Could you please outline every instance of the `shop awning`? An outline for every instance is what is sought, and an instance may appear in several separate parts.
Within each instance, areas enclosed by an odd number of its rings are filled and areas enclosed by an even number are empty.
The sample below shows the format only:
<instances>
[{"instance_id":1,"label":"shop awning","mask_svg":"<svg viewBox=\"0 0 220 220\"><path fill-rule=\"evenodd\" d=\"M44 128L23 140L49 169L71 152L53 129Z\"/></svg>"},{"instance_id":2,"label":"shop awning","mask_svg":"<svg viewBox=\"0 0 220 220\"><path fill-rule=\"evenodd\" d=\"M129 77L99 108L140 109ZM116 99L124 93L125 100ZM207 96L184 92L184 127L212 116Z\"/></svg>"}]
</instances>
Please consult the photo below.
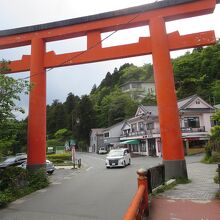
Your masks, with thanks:
<instances>
[{"instance_id":1,"label":"shop awning","mask_svg":"<svg viewBox=\"0 0 220 220\"><path fill-rule=\"evenodd\" d=\"M122 144L138 144L141 142L138 140L128 140L120 142L120 146Z\"/></svg>"}]
</instances>

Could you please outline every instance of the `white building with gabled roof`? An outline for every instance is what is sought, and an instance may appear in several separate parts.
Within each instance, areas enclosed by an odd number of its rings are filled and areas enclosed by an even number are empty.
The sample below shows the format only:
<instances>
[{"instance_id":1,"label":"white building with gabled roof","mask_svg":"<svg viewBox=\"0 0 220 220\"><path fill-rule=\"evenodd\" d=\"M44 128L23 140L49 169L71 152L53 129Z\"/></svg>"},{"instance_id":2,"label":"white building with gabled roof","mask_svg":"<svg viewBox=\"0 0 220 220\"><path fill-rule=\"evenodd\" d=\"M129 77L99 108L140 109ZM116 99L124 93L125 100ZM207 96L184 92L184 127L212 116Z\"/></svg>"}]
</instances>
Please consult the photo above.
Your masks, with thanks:
<instances>
[{"instance_id":1,"label":"white building with gabled roof","mask_svg":"<svg viewBox=\"0 0 220 220\"><path fill-rule=\"evenodd\" d=\"M121 144L126 143L126 146L130 148L131 152L139 154L154 156L162 156L162 146L161 142L160 133L159 116L157 106L145 106L141 105L143 106L139 106L134 117L127 120L122 128L121 139L120 137ZM202 147L209 140L209 136L212 125L212 116L215 111L215 108L196 95L194 95L178 101L178 106L180 118L180 125L182 132L182 136L184 144L185 150L187 152L189 148L198 147Z\"/></svg>"}]
</instances>

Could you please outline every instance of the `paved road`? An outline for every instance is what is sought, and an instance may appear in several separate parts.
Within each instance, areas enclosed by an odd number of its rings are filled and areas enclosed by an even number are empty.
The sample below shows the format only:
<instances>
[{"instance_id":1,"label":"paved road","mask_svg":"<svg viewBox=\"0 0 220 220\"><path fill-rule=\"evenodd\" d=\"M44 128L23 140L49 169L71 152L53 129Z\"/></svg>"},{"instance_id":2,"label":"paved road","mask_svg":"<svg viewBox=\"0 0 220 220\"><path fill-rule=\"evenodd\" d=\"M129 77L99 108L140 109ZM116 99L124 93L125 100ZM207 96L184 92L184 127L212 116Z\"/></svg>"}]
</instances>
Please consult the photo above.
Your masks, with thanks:
<instances>
[{"instance_id":1,"label":"paved road","mask_svg":"<svg viewBox=\"0 0 220 220\"><path fill-rule=\"evenodd\" d=\"M122 219L123 215L127 208L137 188L137 179L136 170L140 168L140 167L147 168L161 163L161 158L140 157L132 159L132 163L131 165L121 169L106 169L104 165L105 161L105 155L89 154L80 154L79 157L81 157L84 165L82 169L78 170L56 170L55 174L51 176L52 184L48 187L25 197L14 202L7 208L0 211L0 220L40 220L86 220L90 219L103 220L111 220ZM200 157L191 157L189 160L190 163L200 160Z\"/></svg>"}]
</instances>

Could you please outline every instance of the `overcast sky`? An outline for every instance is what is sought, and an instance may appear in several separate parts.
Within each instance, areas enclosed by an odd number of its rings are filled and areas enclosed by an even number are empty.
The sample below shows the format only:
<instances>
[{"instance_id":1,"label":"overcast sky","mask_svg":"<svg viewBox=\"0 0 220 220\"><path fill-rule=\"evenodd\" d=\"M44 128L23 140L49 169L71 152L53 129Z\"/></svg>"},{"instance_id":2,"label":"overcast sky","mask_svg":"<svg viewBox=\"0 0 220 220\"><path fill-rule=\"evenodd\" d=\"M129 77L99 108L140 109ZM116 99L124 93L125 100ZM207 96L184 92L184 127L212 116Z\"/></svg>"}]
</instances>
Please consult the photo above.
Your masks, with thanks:
<instances>
[{"instance_id":1,"label":"overcast sky","mask_svg":"<svg viewBox=\"0 0 220 220\"><path fill-rule=\"evenodd\" d=\"M154 2L150 0L113 0L109 1L93 0L61 0L1 0L0 13L0 30L8 29L56 21L84 16L106 12ZM118 68L126 62L133 63L138 66L151 62L151 56L143 56L133 58L80 65L69 67L56 68L47 73L47 103L51 104L54 99L58 99L63 102L69 92L79 96L89 94L94 84L98 86L108 71L113 73L114 67ZM213 14L176 21L167 23L167 33L179 30L180 34L196 33L201 31L214 30L218 39L220 36L220 27L219 23L220 9L220 5L218 5ZM149 32L148 27L141 27L132 31L119 31L102 44L106 46L128 43L137 42L139 37L144 36L149 36ZM53 50L57 53L62 53L82 50L86 48L86 38L74 39L50 43L47 44L47 51ZM0 50L0 58L12 60L21 58L22 54L30 54L30 46L13 49ZM27 110L28 97L22 97L22 105ZM29 75L29 73L18 73L13 75L17 78L21 78ZM172 52L170 56L175 57L185 53L184 51ZM101 37L103 38L109 33L107 33Z\"/></svg>"}]
</instances>

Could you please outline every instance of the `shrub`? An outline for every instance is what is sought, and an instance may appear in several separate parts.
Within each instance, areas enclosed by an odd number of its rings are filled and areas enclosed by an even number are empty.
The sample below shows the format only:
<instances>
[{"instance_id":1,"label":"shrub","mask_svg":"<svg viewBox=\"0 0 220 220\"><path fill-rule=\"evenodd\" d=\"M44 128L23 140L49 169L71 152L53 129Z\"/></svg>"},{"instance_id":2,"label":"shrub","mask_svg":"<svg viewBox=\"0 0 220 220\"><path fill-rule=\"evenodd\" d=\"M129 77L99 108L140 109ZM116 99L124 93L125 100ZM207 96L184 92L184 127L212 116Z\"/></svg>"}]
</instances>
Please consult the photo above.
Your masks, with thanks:
<instances>
[{"instance_id":1,"label":"shrub","mask_svg":"<svg viewBox=\"0 0 220 220\"><path fill-rule=\"evenodd\" d=\"M9 167L2 171L1 172L0 190L3 191L7 189L11 189L14 191L15 191L19 188L25 186L27 183L27 174L26 170L23 169L18 167Z\"/></svg>"},{"instance_id":2,"label":"shrub","mask_svg":"<svg viewBox=\"0 0 220 220\"><path fill-rule=\"evenodd\" d=\"M219 184L220 183L219 180L220 182L219 177L217 174L214 178L214 182L217 184Z\"/></svg>"},{"instance_id":3,"label":"shrub","mask_svg":"<svg viewBox=\"0 0 220 220\"><path fill-rule=\"evenodd\" d=\"M63 154L53 154L47 155L47 158L53 162L56 163L63 163L65 161L70 161L71 159L71 155L70 153L67 153Z\"/></svg>"},{"instance_id":4,"label":"shrub","mask_svg":"<svg viewBox=\"0 0 220 220\"><path fill-rule=\"evenodd\" d=\"M49 181L47 175L46 176L46 171L43 167L42 169L40 169L36 171L26 171L28 172L28 176L27 181L28 179L28 184L33 190L37 190L45 187L49 185Z\"/></svg>"},{"instance_id":5,"label":"shrub","mask_svg":"<svg viewBox=\"0 0 220 220\"><path fill-rule=\"evenodd\" d=\"M1 178L0 183L0 208L5 206L9 203L17 199L37 190L45 187L49 185L49 182L45 169L41 169L36 171L30 171L17 167L9 167L3 170L0 170L0 174Z\"/></svg>"},{"instance_id":6,"label":"shrub","mask_svg":"<svg viewBox=\"0 0 220 220\"><path fill-rule=\"evenodd\" d=\"M212 162L217 163L215 162L220 162L220 153L218 152L212 152Z\"/></svg>"}]
</instances>

